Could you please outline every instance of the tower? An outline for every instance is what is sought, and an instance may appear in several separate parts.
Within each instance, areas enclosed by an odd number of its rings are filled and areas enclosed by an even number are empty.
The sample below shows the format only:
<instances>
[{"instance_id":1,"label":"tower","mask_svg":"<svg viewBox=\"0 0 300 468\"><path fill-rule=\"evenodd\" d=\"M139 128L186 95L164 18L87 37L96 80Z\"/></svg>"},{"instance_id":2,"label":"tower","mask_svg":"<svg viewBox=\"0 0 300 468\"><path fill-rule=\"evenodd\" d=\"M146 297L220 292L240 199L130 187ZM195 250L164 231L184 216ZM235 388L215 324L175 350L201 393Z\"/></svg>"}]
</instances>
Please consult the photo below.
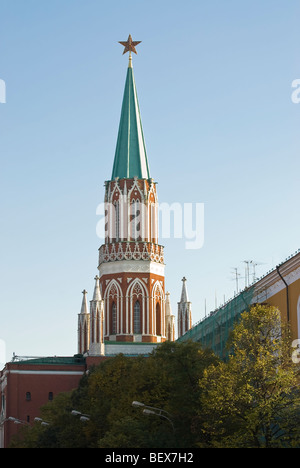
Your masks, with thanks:
<instances>
[{"instance_id":1,"label":"tower","mask_svg":"<svg viewBox=\"0 0 300 468\"><path fill-rule=\"evenodd\" d=\"M170 338L174 339L173 326L174 319L168 302L166 308L165 287L165 268L163 247L158 244L158 201L156 184L151 177L144 138L132 63L131 52L137 53L135 47L139 42L133 42L130 35L126 42L120 42L125 46L124 53L129 52L129 58L116 147L111 178L105 182L105 242L99 249L99 277L96 281L97 290L91 303L89 342L87 348L81 344L86 342L80 337L79 352L93 354L104 353L104 340L108 348L113 349L113 344L132 343L136 353L143 353L143 344L148 344L148 349ZM87 319L85 309L79 316L79 336L81 336ZM98 309L98 319L95 314Z\"/></svg>"},{"instance_id":2,"label":"tower","mask_svg":"<svg viewBox=\"0 0 300 468\"><path fill-rule=\"evenodd\" d=\"M103 301L101 297L99 276L95 276L95 285L93 297L92 301L90 301L90 327L89 350L89 355L105 355L104 346L103 328L104 314L104 305Z\"/></svg>"},{"instance_id":3,"label":"tower","mask_svg":"<svg viewBox=\"0 0 300 468\"><path fill-rule=\"evenodd\" d=\"M181 299L179 303L178 301L178 338L185 334L192 326L192 321L191 302L189 301L187 289L186 284L186 279L185 276L182 280L183 284L182 283L182 288Z\"/></svg>"},{"instance_id":4,"label":"tower","mask_svg":"<svg viewBox=\"0 0 300 468\"><path fill-rule=\"evenodd\" d=\"M83 354L89 351L89 355L104 355L103 325L104 313L104 304L101 297L99 277L95 276L95 285L93 298L90 302L90 307L88 310L87 290L82 291L83 295L81 310L80 314L78 316L78 353Z\"/></svg>"},{"instance_id":5,"label":"tower","mask_svg":"<svg viewBox=\"0 0 300 468\"><path fill-rule=\"evenodd\" d=\"M87 296L87 290L82 291L83 296L80 315L79 313L78 318L78 352L83 354L89 347L90 321L90 317L88 309Z\"/></svg>"},{"instance_id":6,"label":"tower","mask_svg":"<svg viewBox=\"0 0 300 468\"><path fill-rule=\"evenodd\" d=\"M106 341L135 342L147 342L156 343L166 340L165 307L164 254L162 246L158 245L157 217L158 213L156 185L150 174L133 71L132 65L131 52L136 52L130 35L123 52L129 51L129 59L116 148L111 180L106 181L105 199L107 220L105 244L99 248L99 273L102 292L105 305L105 316L104 335Z\"/></svg>"},{"instance_id":7,"label":"tower","mask_svg":"<svg viewBox=\"0 0 300 468\"><path fill-rule=\"evenodd\" d=\"M175 341L175 317L172 313L170 298L170 294L168 291L166 294L166 337L167 341Z\"/></svg>"}]
</instances>

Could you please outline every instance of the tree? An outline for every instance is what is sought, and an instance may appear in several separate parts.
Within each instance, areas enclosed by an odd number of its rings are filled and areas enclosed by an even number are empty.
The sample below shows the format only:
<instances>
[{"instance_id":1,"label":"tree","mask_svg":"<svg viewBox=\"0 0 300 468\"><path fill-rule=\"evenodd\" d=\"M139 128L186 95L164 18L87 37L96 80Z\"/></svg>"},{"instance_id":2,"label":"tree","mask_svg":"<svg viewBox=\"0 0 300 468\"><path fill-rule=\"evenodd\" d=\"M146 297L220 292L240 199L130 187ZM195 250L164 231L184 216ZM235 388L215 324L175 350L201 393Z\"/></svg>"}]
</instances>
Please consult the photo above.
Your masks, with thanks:
<instances>
[{"instance_id":1,"label":"tree","mask_svg":"<svg viewBox=\"0 0 300 468\"><path fill-rule=\"evenodd\" d=\"M177 443L176 447L187 448L193 448L198 441L197 436L199 432L198 428L202 426L203 421L202 414L202 401L201 396L202 390L199 386L199 379L201 379L206 368L212 364L216 365L220 361L211 350L202 348L201 344L193 341L181 342L168 342L158 348L153 357L156 364L156 372L160 379L166 378L168 382L168 397L161 403L163 408L171 414L176 431ZM205 443L205 436L204 433L202 442Z\"/></svg>"},{"instance_id":2,"label":"tree","mask_svg":"<svg viewBox=\"0 0 300 468\"><path fill-rule=\"evenodd\" d=\"M69 394L62 394L42 408L41 414L43 419L50 423L45 427L37 426L28 430L27 435L15 446L47 448L97 448L159 448L194 447L199 439L196 429L201 422L201 417L197 416L197 410L201 401L201 391L198 382L207 366L218 361L211 351L203 350L199 343L188 342L184 343L163 343L150 356L131 358L121 355L105 360L99 365L89 370L88 374L83 377L77 389ZM169 413L169 420L151 414L147 416L139 409L132 406L132 401L140 401L147 405L163 409ZM90 416L90 420L83 423L70 414L73 408Z\"/></svg>"},{"instance_id":3,"label":"tree","mask_svg":"<svg viewBox=\"0 0 300 468\"><path fill-rule=\"evenodd\" d=\"M21 431L13 439L10 446L12 448L85 448L87 444L86 436L84 432L84 427L79 420L72 415L74 391L73 392L60 393L56 398L41 408L41 417L43 421L47 422L47 426L42 425L41 423L37 422L30 426L23 426Z\"/></svg>"},{"instance_id":4,"label":"tree","mask_svg":"<svg viewBox=\"0 0 300 468\"><path fill-rule=\"evenodd\" d=\"M222 447L288 447L299 446L300 442L299 424L300 420L300 399L298 387L299 367L293 363L291 356L291 341L288 327L281 322L280 313L277 308L263 305L256 305L248 312L244 312L233 330L228 346L232 350L228 362L221 362L217 365L213 365L204 370L204 374L200 382L200 387L203 391L202 400L206 421L202 430L211 441L212 445Z\"/></svg>"},{"instance_id":5,"label":"tree","mask_svg":"<svg viewBox=\"0 0 300 468\"><path fill-rule=\"evenodd\" d=\"M95 412L101 403L111 401L106 421L108 425L104 435L99 441L99 446L104 448L115 447L157 448L176 447L193 447L198 440L194 428L199 422L196 412L199 405L201 391L198 384L199 379L202 375L205 367L218 360L211 351L202 349L200 344L191 341L185 343L167 342L162 344L147 358L134 359L121 356L108 361L96 373L90 383L91 391L93 395L97 394ZM160 408L167 412L173 424L175 431L173 432L172 426L168 420L152 415L146 416L139 410L131 408L134 400L140 401L149 406ZM116 367L118 362L120 367ZM116 394L116 398L111 397Z\"/></svg>"}]
</instances>

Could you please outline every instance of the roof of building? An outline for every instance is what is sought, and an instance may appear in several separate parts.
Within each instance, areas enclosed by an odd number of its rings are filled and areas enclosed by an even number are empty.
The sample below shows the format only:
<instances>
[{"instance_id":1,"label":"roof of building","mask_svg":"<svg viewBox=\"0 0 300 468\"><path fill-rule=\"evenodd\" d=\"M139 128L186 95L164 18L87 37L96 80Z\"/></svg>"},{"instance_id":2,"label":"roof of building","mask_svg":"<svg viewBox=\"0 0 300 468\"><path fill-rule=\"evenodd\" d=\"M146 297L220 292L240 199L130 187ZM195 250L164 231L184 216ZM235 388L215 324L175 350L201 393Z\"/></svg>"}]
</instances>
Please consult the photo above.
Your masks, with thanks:
<instances>
[{"instance_id":1,"label":"roof of building","mask_svg":"<svg viewBox=\"0 0 300 468\"><path fill-rule=\"evenodd\" d=\"M139 107L137 94L132 65L130 60L128 68L122 106L117 143L112 174L112 181L116 178L132 178L136 177L140 179L150 179L150 174L146 151Z\"/></svg>"},{"instance_id":2,"label":"roof of building","mask_svg":"<svg viewBox=\"0 0 300 468\"><path fill-rule=\"evenodd\" d=\"M85 358L81 355L75 355L73 356L60 356L40 357L36 357L14 356L12 362L21 365L81 365L85 363Z\"/></svg>"}]
</instances>

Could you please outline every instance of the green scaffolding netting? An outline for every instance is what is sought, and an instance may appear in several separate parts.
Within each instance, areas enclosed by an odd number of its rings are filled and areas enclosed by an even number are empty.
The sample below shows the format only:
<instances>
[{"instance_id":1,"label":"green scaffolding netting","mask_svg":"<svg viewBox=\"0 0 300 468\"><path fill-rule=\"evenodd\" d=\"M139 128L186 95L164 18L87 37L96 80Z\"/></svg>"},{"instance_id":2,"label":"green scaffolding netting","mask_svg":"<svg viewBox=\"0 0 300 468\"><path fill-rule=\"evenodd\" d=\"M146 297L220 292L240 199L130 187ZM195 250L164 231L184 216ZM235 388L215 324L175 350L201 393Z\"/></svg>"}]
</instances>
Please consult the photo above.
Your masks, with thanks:
<instances>
[{"instance_id":1,"label":"green scaffolding netting","mask_svg":"<svg viewBox=\"0 0 300 468\"><path fill-rule=\"evenodd\" d=\"M184 335L177 340L180 342L190 340L200 342L205 347L211 348L218 356L225 358L227 355L226 345L229 335L233 328L235 322L245 310L248 310L251 305L254 293L254 287L247 289L205 318L194 326Z\"/></svg>"}]
</instances>

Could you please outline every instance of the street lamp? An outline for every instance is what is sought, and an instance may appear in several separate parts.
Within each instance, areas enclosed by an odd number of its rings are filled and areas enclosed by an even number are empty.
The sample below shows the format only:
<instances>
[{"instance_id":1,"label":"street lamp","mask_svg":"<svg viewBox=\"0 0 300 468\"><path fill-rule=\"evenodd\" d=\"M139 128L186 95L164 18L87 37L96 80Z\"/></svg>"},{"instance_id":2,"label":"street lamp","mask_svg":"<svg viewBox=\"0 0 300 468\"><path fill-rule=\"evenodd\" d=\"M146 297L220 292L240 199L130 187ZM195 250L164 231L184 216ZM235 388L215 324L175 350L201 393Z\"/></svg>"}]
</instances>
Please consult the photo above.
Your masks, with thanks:
<instances>
[{"instance_id":1,"label":"street lamp","mask_svg":"<svg viewBox=\"0 0 300 468\"><path fill-rule=\"evenodd\" d=\"M41 423L42 426L49 426L50 424L42 419L43 418L36 417L35 416L34 421L37 422Z\"/></svg>"},{"instance_id":2,"label":"street lamp","mask_svg":"<svg viewBox=\"0 0 300 468\"><path fill-rule=\"evenodd\" d=\"M145 404L138 401L133 401L132 404L132 406L137 407L145 407Z\"/></svg>"},{"instance_id":3,"label":"street lamp","mask_svg":"<svg viewBox=\"0 0 300 468\"><path fill-rule=\"evenodd\" d=\"M76 410L72 410L71 413L72 415L76 416L80 416L80 421L84 421L83 422L91 420L90 419L90 415L84 414L83 414L80 412Z\"/></svg>"},{"instance_id":4,"label":"street lamp","mask_svg":"<svg viewBox=\"0 0 300 468\"><path fill-rule=\"evenodd\" d=\"M12 417L9 417L5 420L7 421L11 421L15 423L13 424L18 424L28 426L26 425L31 425L28 422L20 420L20 419Z\"/></svg>"},{"instance_id":5,"label":"street lamp","mask_svg":"<svg viewBox=\"0 0 300 468\"><path fill-rule=\"evenodd\" d=\"M171 418L171 414L166 411L160 408L159 408L148 406L141 402L137 401L132 401L132 406L140 408L143 408L143 414L148 415L153 415L166 419L171 424L174 434L175 430L173 422L170 418Z\"/></svg>"}]
</instances>

